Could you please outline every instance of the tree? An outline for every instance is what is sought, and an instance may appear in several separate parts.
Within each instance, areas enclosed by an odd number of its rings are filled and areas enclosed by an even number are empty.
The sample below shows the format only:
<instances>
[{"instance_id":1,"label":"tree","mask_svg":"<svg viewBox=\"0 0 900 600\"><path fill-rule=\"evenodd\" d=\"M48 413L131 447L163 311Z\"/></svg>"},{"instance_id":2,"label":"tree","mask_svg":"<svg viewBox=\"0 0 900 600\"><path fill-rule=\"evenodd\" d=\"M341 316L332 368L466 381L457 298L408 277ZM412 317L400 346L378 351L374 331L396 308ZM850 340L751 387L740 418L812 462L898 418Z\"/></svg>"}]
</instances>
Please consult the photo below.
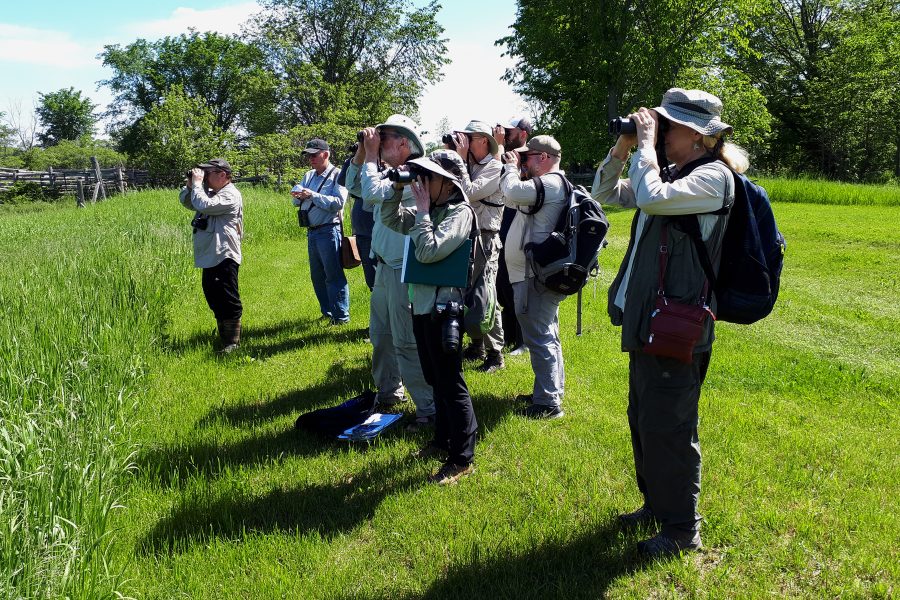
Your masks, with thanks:
<instances>
[{"instance_id":1,"label":"tree","mask_svg":"<svg viewBox=\"0 0 900 600\"><path fill-rule=\"evenodd\" d=\"M516 68L508 71L506 77L517 91L536 105L539 129L552 131L562 144L564 156L570 161L594 163L608 146L607 121L642 106L655 106L665 91L676 83L682 70L689 67L711 70L716 68L723 38L731 32L722 27L726 19L737 10L739 0L679 0L646 2L635 0L599 0L593 3L574 0L519 0L516 20L512 27L514 33L498 41L517 62Z\"/></svg>"},{"instance_id":2,"label":"tree","mask_svg":"<svg viewBox=\"0 0 900 600\"><path fill-rule=\"evenodd\" d=\"M9 113L6 117L5 123L8 128L12 130L15 142L21 150L26 151L31 149L35 144L38 126L38 117L34 110L29 113L23 109L21 102L18 101L9 103Z\"/></svg>"},{"instance_id":3,"label":"tree","mask_svg":"<svg viewBox=\"0 0 900 600\"><path fill-rule=\"evenodd\" d=\"M418 98L426 85L440 80L440 68L447 63L445 39L440 39L443 29L435 18L441 6L435 1L419 9L412 9L405 0L262 0L263 11L249 22L246 33L254 45L264 50L271 69L279 78L279 112L283 117L282 128L326 122L355 127L369 125L385 118L392 112L402 112L415 117Z\"/></svg>"},{"instance_id":4,"label":"tree","mask_svg":"<svg viewBox=\"0 0 900 600\"><path fill-rule=\"evenodd\" d=\"M150 109L137 126L137 134L147 141L135 157L135 162L144 166L156 177L167 182L175 183L183 180L183 173L193 166L212 157L226 155L233 146L233 136L217 126L215 116L202 100L190 97L181 87L173 86L161 101Z\"/></svg>"},{"instance_id":5,"label":"tree","mask_svg":"<svg viewBox=\"0 0 900 600\"><path fill-rule=\"evenodd\" d=\"M97 119L93 112L97 106L88 98L82 97L81 92L71 87L46 94L39 92L39 102L36 109L36 113L44 129L38 136L41 143L44 147L53 146L63 140L75 140L86 135L91 136Z\"/></svg>"},{"instance_id":6,"label":"tree","mask_svg":"<svg viewBox=\"0 0 900 600\"><path fill-rule=\"evenodd\" d=\"M115 94L108 113L116 119L116 128L140 118L159 104L173 86L181 88L186 96L201 102L211 112L217 129L236 132L263 133L274 130L276 120L275 76L266 69L265 57L261 50L234 37L210 32L200 34L193 30L188 34L164 38L155 42L139 39L127 46L107 45L98 57L114 72L111 78L100 82Z\"/></svg>"}]
</instances>

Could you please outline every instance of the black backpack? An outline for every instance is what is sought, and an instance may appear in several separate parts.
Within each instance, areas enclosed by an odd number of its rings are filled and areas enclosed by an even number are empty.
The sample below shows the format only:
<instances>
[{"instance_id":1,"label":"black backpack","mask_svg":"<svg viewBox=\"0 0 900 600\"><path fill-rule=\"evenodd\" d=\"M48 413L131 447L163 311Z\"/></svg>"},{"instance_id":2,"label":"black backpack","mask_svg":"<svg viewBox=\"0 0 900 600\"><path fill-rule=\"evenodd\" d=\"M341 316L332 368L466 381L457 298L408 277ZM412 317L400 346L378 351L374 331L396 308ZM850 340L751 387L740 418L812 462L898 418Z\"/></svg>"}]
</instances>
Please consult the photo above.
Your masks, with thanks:
<instances>
[{"instance_id":1,"label":"black backpack","mask_svg":"<svg viewBox=\"0 0 900 600\"><path fill-rule=\"evenodd\" d=\"M599 203L594 200L583 186L573 186L562 173L552 172L561 177L568 202L560 214L553 232L541 243L528 242L524 248L537 278L546 288L562 294L571 295L582 289L588 278L599 270L598 259L599 252L606 244L605 238L609 227L609 223ZM534 209L525 214L535 214L543 205L545 190L539 176L534 179L538 197Z\"/></svg>"},{"instance_id":2,"label":"black backpack","mask_svg":"<svg viewBox=\"0 0 900 600\"><path fill-rule=\"evenodd\" d=\"M779 292L786 242L776 223L767 191L743 175L733 172L735 183L735 200L731 209L721 210L711 214L730 213L722 245L722 252L718 276L714 272L706 246L703 242L697 218L688 218L683 221L697 249L700 260L717 300L716 320L741 324L751 324L767 316L772 311Z\"/></svg>"}]
</instances>

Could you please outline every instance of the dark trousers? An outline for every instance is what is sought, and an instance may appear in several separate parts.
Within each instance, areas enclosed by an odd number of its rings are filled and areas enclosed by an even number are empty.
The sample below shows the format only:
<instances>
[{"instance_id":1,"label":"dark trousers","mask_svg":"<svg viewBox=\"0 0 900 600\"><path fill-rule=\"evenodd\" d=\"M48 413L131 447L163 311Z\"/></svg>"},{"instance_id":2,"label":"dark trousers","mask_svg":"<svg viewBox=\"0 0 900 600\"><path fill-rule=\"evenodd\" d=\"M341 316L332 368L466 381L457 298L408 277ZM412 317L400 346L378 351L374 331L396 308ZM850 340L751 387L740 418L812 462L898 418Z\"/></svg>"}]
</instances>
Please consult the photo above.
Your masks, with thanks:
<instances>
[{"instance_id":1,"label":"dark trousers","mask_svg":"<svg viewBox=\"0 0 900 600\"><path fill-rule=\"evenodd\" d=\"M504 245L500 250L498 268L498 273L496 279L496 298L502 308L501 312L502 326L504 334L504 345L515 348L524 345L524 338L515 311L513 290L505 260L505 249L506 237L517 211L506 206L503 213L500 234L501 241Z\"/></svg>"},{"instance_id":2,"label":"dark trousers","mask_svg":"<svg viewBox=\"0 0 900 600\"><path fill-rule=\"evenodd\" d=\"M697 431L700 388L705 378L711 356L711 352L697 353L690 365L673 359L632 351L629 355L629 396L628 415L638 488L660 523L664 534L681 539L693 536L700 526L700 515L696 512L701 480L701 454Z\"/></svg>"},{"instance_id":3,"label":"dark trousers","mask_svg":"<svg viewBox=\"0 0 900 600\"><path fill-rule=\"evenodd\" d=\"M426 381L433 389L435 408L435 433L433 445L449 450L449 461L459 465L467 465L473 461L477 427L477 423L468 389L462 373L462 350L453 354L444 353L442 346L442 324L439 319L433 320L431 315L413 315L413 329L423 373Z\"/></svg>"},{"instance_id":4,"label":"dark trousers","mask_svg":"<svg viewBox=\"0 0 900 600\"><path fill-rule=\"evenodd\" d=\"M239 265L233 259L225 259L216 266L202 269L202 288L207 302L217 320L227 320L240 319L242 315L242 305L239 294L238 283L238 275Z\"/></svg>"},{"instance_id":5,"label":"dark trousers","mask_svg":"<svg viewBox=\"0 0 900 600\"><path fill-rule=\"evenodd\" d=\"M374 287L376 267L377 262L375 258L370 256L372 237L368 236L356 234L357 249L358 249L362 263L361 265L364 273L364 277L367 285L371 291Z\"/></svg>"}]
</instances>

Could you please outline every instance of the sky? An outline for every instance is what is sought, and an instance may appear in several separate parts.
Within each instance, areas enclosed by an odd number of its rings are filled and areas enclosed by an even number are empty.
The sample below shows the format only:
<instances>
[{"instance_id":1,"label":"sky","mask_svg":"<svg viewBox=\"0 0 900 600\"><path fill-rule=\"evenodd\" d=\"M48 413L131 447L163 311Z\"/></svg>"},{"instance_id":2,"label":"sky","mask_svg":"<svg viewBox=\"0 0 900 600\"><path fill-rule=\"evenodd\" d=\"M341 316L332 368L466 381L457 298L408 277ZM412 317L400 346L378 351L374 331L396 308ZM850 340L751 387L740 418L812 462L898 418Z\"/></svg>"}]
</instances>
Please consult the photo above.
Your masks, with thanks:
<instances>
[{"instance_id":1,"label":"sky","mask_svg":"<svg viewBox=\"0 0 900 600\"><path fill-rule=\"evenodd\" d=\"M98 82L112 75L96 58L106 44L128 44L140 37L151 40L180 34L193 27L201 31L213 30L223 34L239 33L241 24L260 8L255 1L227 0L155 0L151 2L84 0L58 0L23 2L0 0L0 32L0 111L8 113L16 106L29 113L41 92L47 93L73 86L103 109L112 98L106 87L98 87ZM493 123L505 121L515 114L528 114L526 103L501 78L506 68L514 65L493 42L507 34L516 14L516 0L445 0L437 18L444 28L451 64L445 66L443 80L425 90L419 104L420 128L431 133L436 132L439 121L446 117L454 129L462 129L470 119L481 119ZM417 6L425 5L425 0L413 0Z\"/></svg>"}]
</instances>

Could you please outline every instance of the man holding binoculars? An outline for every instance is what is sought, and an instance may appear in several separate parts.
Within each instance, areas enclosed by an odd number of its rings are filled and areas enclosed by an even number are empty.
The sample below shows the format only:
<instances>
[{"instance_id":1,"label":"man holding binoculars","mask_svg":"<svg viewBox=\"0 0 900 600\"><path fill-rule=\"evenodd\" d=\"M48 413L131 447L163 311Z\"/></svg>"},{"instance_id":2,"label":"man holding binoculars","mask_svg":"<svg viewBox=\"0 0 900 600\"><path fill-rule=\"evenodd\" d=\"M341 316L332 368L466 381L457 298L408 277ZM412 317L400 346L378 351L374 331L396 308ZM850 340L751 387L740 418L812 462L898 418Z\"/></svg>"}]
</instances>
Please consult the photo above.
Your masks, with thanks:
<instances>
[{"instance_id":1,"label":"man holding binoculars","mask_svg":"<svg viewBox=\"0 0 900 600\"><path fill-rule=\"evenodd\" d=\"M414 334L407 285L400 280L405 236L385 226L381 218L382 203L398 194L404 207L413 208L415 204L411 189L397 190L379 169L379 160L394 169L409 160L424 155L424 146L416 131L418 126L407 116L396 114L375 127L369 127L360 132L360 144L348 167L346 181L349 192L363 198L364 205L373 209L372 251L377 261L375 279L370 304L370 338L373 346L372 373L378 392L377 401L388 406L405 400L404 386L408 389L416 408L416 420L407 427L412 431L433 426L435 410L433 393L423 374Z\"/></svg>"},{"instance_id":2,"label":"man holding binoculars","mask_svg":"<svg viewBox=\"0 0 900 600\"><path fill-rule=\"evenodd\" d=\"M206 299L217 320L219 337L222 344L222 352L229 353L238 347L240 342L242 307L238 286L238 271L242 260L241 241L243 230L243 210L241 192L232 184L232 168L224 158L215 158L190 170L187 185L181 189L179 198L182 205L196 213L191 223L193 230L193 247L195 266L202 269L202 288Z\"/></svg>"}]
</instances>

